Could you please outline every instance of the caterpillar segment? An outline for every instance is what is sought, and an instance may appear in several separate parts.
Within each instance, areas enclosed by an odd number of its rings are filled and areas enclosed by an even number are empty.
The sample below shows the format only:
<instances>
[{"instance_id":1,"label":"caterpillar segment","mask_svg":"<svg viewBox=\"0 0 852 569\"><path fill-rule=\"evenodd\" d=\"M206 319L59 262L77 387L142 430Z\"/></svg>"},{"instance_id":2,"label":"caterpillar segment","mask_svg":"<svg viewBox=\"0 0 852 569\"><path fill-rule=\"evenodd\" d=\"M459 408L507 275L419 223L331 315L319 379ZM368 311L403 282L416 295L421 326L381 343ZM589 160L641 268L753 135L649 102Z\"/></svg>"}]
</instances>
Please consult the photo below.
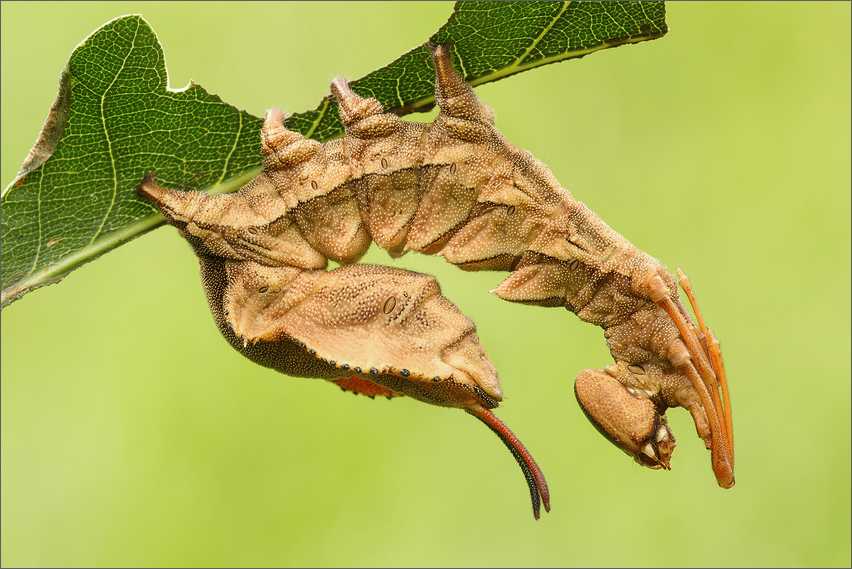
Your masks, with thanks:
<instances>
[{"instance_id":1,"label":"caterpillar segment","mask_svg":"<svg viewBox=\"0 0 852 569\"><path fill-rule=\"evenodd\" d=\"M465 270L496 270L512 272L492 293L507 301L569 309L584 321L601 326L615 363L578 374L574 392L584 413L601 433L645 467L668 469L675 441L664 414L669 407L687 408L706 447L719 485L728 489L734 484L731 410L719 344L702 319L687 278L677 272L698 321L696 325L679 298L677 284L658 261L633 246L563 188L545 165L507 140L494 126L494 114L453 69L448 44L431 44L440 112L432 124L408 122L384 110L376 99L359 97L342 78L331 84L345 129L345 138L320 144L286 128L286 117L275 108L267 112L261 134L262 173L233 194L212 196L161 188L150 174L139 187L139 194L153 202L190 243L200 260L203 285L217 326L229 343L251 360L291 376L325 378L352 392L391 397L404 395L435 405L460 408L482 420L503 440L521 466L529 486L536 519L542 502L549 512L549 495L545 478L525 447L492 412L503 398L497 373L477 337L473 323L442 295L433 277L396 269L357 263L373 241L396 258L410 251L439 255ZM327 272L329 258L343 266Z\"/></svg>"}]
</instances>

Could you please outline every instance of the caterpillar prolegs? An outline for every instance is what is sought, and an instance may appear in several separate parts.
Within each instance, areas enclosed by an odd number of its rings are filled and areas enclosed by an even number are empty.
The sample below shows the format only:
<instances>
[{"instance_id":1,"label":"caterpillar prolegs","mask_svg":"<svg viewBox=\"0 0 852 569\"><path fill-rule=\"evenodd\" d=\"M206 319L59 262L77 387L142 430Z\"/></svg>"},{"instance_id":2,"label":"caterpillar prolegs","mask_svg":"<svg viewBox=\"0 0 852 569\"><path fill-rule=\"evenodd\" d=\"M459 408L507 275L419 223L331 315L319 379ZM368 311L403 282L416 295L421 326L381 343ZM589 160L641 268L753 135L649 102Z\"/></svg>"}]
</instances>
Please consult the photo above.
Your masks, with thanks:
<instances>
[{"instance_id":1,"label":"caterpillar prolegs","mask_svg":"<svg viewBox=\"0 0 852 569\"><path fill-rule=\"evenodd\" d=\"M286 128L283 114L274 109L267 112L262 131L263 171L233 195L212 195L163 189L149 176L138 188L189 241L200 260L203 285L218 328L231 345L253 361L289 375L328 379L346 390L372 395L407 396L436 405L461 408L485 422L505 443L520 464L529 485L536 519L542 501L549 512L549 492L541 470L514 434L490 411L503 399L497 373L477 337L474 324L445 298L433 277L393 268L356 264L373 241L397 258L409 251L440 255L464 270L512 271L493 292L505 300L544 306L564 306L585 321L602 326L616 364L579 373L574 390L583 411L598 430L643 466L668 469L675 442L664 415L669 406L687 408L711 455L712 466L721 487L734 485L731 413L719 345L703 321L685 276L677 272L697 318L697 326L679 299L677 284L659 262L636 248L562 188L545 165L507 140L494 126L494 116L452 67L448 43L431 45L436 75L435 87L440 113L431 125L404 121L384 111L378 100L357 96L342 78L331 82L345 128L345 138L320 144ZM343 266L327 272L328 259Z\"/></svg>"}]
</instances>

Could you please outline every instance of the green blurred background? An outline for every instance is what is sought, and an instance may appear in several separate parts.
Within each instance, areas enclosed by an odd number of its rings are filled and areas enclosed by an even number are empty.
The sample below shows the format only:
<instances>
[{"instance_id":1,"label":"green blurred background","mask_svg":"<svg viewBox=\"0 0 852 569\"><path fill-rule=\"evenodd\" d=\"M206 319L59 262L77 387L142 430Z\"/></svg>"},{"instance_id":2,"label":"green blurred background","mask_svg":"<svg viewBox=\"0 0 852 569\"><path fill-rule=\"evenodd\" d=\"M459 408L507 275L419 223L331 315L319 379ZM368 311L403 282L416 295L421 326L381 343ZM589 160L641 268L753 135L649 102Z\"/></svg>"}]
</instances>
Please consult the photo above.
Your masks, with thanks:
<instances>
[{"instance_id":1,"label":"green blurred background","mask_svg":"<svg viewBox=\"0 0 852 569\"><path fill-rule=\"evenodd\" d=\"M486 428L463 413L407 400L357 398L319 380L293 379L254 365L226 345L212 325L191 251L172 228L161 228L76 271L62 283L31 294L2 311L2 566L225 565L475 566L480 565L850 566L850 3L801 3L669 3L669 36L524 73L477 89L508 138L546 162L566 188L641 249L690 275L705 316L723 344L733 401L737 452L737 486L720 490L686 411L669 412L679 444L670 473L642 469L603 439L587 422L574 400L572 382L579 371L611 362L601 331L560 310L513 305L486 294L505 274L466 274L434 258L414 256L395 265L437 275L447 295L472 317L500 374L506 396L498 414L523 440L548 476L554 511L535 524L522 474L505 448ZM173 89L193 81L258 116L274 105L291 112L314 108L335 75L358 78L427 39L451 14L452 3L2 3L2 184L12 180L41 127L55 94L59 73L74 47L101 24L122 14L142 13L162 39ZM386 253L373 249L366 261L391 264Z\"/></svg>"}]
</instances>

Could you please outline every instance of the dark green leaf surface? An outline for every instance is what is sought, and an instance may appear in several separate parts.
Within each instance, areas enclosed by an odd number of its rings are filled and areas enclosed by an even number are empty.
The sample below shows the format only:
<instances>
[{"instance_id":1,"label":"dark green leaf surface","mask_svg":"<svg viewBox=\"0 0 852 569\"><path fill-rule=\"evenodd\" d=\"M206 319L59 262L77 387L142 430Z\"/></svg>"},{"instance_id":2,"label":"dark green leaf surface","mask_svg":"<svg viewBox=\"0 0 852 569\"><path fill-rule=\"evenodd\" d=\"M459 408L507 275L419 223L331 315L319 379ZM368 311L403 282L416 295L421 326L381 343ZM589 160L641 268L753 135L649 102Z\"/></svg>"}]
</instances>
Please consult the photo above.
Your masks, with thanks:
<instances>
[{"instance_id":1,"label":"dark green leaf surface","mask_svg":"<svg viewBox=\"0 0 852 569\"><path fill-rule=\"evenodd\" d=\"M109 250L164 223L162 216L132 192L146 173L155 172L161 185L217 193L234 191L260 170L259 137L261 119L232 107L194 83L182 91L169 91L164 55L156 35L140 15L115 19L96 31L73 52L61 77L59 92L39 139L16 178L2 193L2 303L3 307L31 290L60 280L69 272ZM458 2L449 20L430 40L455 42L454 62L471 84L478 85L543 65L581 56L604 48L656 38L667 32L663 2L506 2ZM387 109L400 115L431 109L434 104L434 72L425 43L386 66L352 83L357 93L378 98ZM324 99L316 110L291 116L287 126L321 142L343 134L334 101Z\"/></svg>"},{"instance_id":2,"label":"dark green leaf surface","mask_svg":"<svg viewBox=\"0 0 852 569\"><path fill-rule=\"evenodd\" d=\"M141 16L128 16L111 21L87 38L72 54L60 80L59 93L37 143L14 182L2 194L2 281L4 305L36 287L55 282L80 265L164 222L153 207L134 197L133 190L147 172L156 172L159 180L168 186L217 191L234 191L259 168L258 137L261 120L227 105L195 84L177 92L168 90L164 53L155 34Z\"/></svg>"},{"instance_id":3,"label":"dark green leaf surface","mask_svg":"<svg viewBox=\"0 0 852 569\"><path fill-rule=\"evenodd\" d=\"M664 2L463 2L456 3L454 12L446 24L429 39L435 42L454 41L453 62L468 82L474 86L498 80L535 67L579 57L606 48L658 38L667 32ZM386 109L400 115L431 110L434 104L434 71L427 46L424 44L406 53L389 65L351 83L358 94L377 98ZM324 141L342 135L342 128L334 102L326 98L316 110L294 115L288 122L289 127L317 140Z\"/></svg>"}]
</instances>

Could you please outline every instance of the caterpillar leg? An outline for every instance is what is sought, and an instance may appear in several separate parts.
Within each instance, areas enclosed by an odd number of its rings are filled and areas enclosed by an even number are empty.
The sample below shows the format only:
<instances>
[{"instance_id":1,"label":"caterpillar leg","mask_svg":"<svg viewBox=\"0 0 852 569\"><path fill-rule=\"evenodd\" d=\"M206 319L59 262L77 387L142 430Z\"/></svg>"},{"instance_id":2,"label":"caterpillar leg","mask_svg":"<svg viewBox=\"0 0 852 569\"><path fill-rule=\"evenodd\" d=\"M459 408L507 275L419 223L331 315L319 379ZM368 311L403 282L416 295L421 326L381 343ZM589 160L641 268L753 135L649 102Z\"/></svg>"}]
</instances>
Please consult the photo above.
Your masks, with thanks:
<instances>
[{"instance_id":1,"label":"caterpillar leg","mask_svg":"<svg viewBox=\"0 0 852 569\"><path fill-rule=\"evenodd\" d=\"M404 395L435 405L460 408L482 420L503 440L519 463L530 487L535 515L539 517L540 497L549 511L549 496L544 476L528 451L508 428L491 412L503 398L496 371L479 341L474 324L441 294L440 288L433 277L394 268L369 265L349 265L330 271L300 269L293 267L269 267L249 261L230 261L202 256L202 279L217 326L231 345L253 361L289 375L323 378L337 383L341 388L371 395Z\"/></svg>"},{"instance_id":2,"label":"caterpillar leg","mask_svg":"<svg viewBox=\"0 0 852 569\"><path fill-rule=\"evenodd\" d=\"M722 359L720 344L711 330L706 326L693 293L688 277L678 268L677 272L679 279L679 284L687 296L697 320L699 328L702 334L701 340L702 346L709 356L710 362L717 377L721 388L724 407L723 411L725 420L726 437L730 454L730 460L732 468L734 460L733 449L733 434L732 419L729 394L724 366ZM683 305L679 302L679 309L688 317Z\"/></svg>"},{"instance_id":3,"label":"caterpillar leg","mask_svg":"<svg viewBox=\"0 0 852 569\"><path fill-rule=\"evenodd\" d=\"M693 321L680 300L673 301L669 290L658 277L651 280L649 288L649 297L667 313L679 331L685 347L680 354L670 359L672 363L691 380L700 397L710 423L711 439L711 461L719 485L725 488L731 488L735 482L733 471L734 464L732 423L729 396L718 342L704 323L699 311L687 277L678 269L680 282L686 293L700 322L701 329ZM720 386L723 392L720 399ZM717 374L721 381L721 385L717 378Z\"/></svg>"}]
</instances>

